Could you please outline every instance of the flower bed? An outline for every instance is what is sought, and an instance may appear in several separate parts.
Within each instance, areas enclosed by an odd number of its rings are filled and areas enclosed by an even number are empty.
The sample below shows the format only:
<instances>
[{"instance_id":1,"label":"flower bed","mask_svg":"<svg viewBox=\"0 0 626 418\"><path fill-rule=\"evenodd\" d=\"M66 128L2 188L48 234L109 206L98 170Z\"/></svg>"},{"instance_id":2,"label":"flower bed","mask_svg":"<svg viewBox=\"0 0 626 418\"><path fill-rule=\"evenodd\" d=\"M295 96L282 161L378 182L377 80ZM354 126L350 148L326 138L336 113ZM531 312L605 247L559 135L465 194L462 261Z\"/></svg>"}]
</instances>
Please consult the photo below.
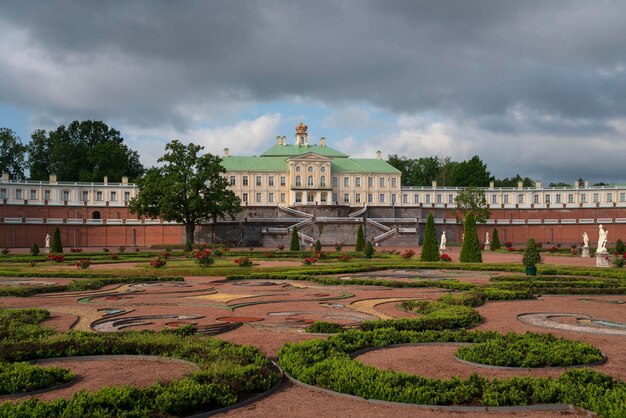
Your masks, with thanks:
<instances>
[{"instance_id":1,"label":"flower bed","mask_svg":"<svg viewBox=\"0 0 626 418\"><path fill-rule=\"evenodd\" d=\"M311 265L317 262L318 260L317 258L313 257L308 257L303 259L302 260L302 264L305 265Z\"/></svg>"},{"instance_id":2,"label":"flower bed","mask_svg":"<svg viewBox=\"0 0 626 418\"><path fill-rule=\"evenodd\" d=\"M251 267L252 265L252 261L247 257L241 257L233 260L235 264L236 264L240 267Z\"/></svg>"},{"instance_id":3,"label":"flower bed","mask_svg":"<svg viewBox=\"0 0 626 418\"><path fill-rule=\"evenodd\" d=\"M205 248L193 252L192 259L193 257L194 262L200 266L204 267L212 265L214 262L213 250Z\"/></svg>"},{"instance_id":4,"label":"flower bed","mask_svg":"<svg viewBox=\"0 0 626 418\"><path fill-rule=\"evenodd\" d=\"M65 260L65 256L64 256L61 254L58 255L53 253L51 254L50 254L46 257L51 261L53 261L59 263L63 262Z\"/></svg>"},{"instance_id":5,"label":"flower bed","mask_svg":"<svg viewBox=\"0 0 626 418\"><path fill-rule=\"evenodd\" d=\"M415 255L415 251L411 249L408 249L401 253L401 257L406 260L410 259Z\"/></svg>"},{"instance_id":6,"label":"flower bed","mask_svg":"<svg viewBox=\"0 0 626 418\"><path fill-rule=\"evenodd\" d=\"M156 257L156 258L150 261L149 266L155 268L159 268L164 267L167 263L164 259L159 256Z\"/></svg>"},{"instance_id":7,"label":"flower bed","mask_svg":"<svg viewBox=\"0 0 626 418\"><path fill-rule=\"evenodd\" d=\"M83 259L76 261L74 264L77 268L86 269L91 265L91 260L89 259Z\"/></svg>"}]
</instances>

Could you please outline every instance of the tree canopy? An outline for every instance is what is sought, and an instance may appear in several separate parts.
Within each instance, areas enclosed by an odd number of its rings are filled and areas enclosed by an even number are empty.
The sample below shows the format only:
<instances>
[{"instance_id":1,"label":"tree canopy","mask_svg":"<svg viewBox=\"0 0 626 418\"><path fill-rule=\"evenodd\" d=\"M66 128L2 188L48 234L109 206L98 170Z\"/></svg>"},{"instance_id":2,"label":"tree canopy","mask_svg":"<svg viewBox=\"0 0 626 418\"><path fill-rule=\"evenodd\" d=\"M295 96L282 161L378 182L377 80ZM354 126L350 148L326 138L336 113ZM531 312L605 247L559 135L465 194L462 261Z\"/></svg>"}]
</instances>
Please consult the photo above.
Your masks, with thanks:
<instances>
[{"instance_id":1,"label":"tree canopy","mask_svg":"<svg viewBox=\"0 0 626 418\"><path fill-rule=\"evenodd\" d=\"M412 159L394 154L389 156L387 162L402 172L402 185L408 186L413 185L424 185L429 184L434 180L436 180L440 169L440 161L438 157L429 157Z\"/></svg>"},{"instance_id":2,"label":"tree canopy","mask_svg":"<svg viewBox=\"0 0 626 418\"><path fill-rule=\"evenodd\" d=\"M130 210L140 216L159 217L167 221L175 221L186 225L187 240L194 244L194 232L196 224L225 218L227 214L232 218L241 210L240 199L229 189L227 180L223 174L227 172L221 164L221 157L209 153L198 155L205 148L192 143L185 145L175 139L165 146L166 153L158 160L163 166L150 168L143 177L138 179L139 191L136 198L130 201Z\"/></svg>"},{"instance_id":3,"label":"tree canopy","mask_svg":"<svg viewBox=\"0 0 626 418\"><path fill-rule=\"evenodd\" d=\"M0 172L9 174L11 178L18 179L22 179L24 176L26 146L22 144L19 137L11 130L7 128L0 128Z\"/></svg>"},{"instance_id":4,"label":"tree canopy","mask_svg":"<svg viewBox=\"0 0 626 418\"><path fill-rule=\"evenodd\" d=\"M481 223L485 223L491 213L488 206L484 191L475 187L468 187L460 191L459 191L455 199L456 209L452 212L459 222L466 217L469 212L473 213L476 222Z\"/></svg>"},{"instance_id":5,"label":"tree canopy","mask_svg":"<svg viewBox=\"0 0 626 418\"><path fill-rule=\"evenodd\" d=\"M67 126L61 125L56 130L48 132L41 130L34 131L28 146L30 176L31 180L47 180L50 174L56 174L61 181L80 181L91 182L102 181L105 175L110 181L119 182L124 175L134 180L143 174L145 170L140 162L138 153L125 145L119 131L109 127L103 121L74 121Z\"/></svg>"}]
</instances>

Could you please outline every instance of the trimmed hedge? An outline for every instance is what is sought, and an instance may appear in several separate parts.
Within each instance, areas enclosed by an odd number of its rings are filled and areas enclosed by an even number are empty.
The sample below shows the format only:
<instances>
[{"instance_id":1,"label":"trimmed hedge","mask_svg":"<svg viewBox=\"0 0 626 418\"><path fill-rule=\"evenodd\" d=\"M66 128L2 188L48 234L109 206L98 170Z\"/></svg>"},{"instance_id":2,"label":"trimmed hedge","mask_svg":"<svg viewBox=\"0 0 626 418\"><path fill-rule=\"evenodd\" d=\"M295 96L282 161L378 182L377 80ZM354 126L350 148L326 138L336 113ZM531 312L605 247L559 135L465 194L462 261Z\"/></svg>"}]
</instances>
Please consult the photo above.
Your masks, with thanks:
<instances>
[{"instance_id":1,"label":"trimmed hedge","mask_svg":"<svg viewBox=\"0 0 626 418\"><path fill-rule=\"evenodd\" d=\"M311 324L305 328L305 331L309 333L327 333L332 334L336 333L343 332L343 327L339 324L330 322L320 321L316 321Z\"/></svg>"},{"instance_id":2,"label":"trimmed hedge","mask_svg":"<svg viewBox=\"0 0 626 418\"><path fill-rule=\"evenodd\" d=\"M66 383L70 381L74 378L74 373L68 370L54 367L43 367L32 365L26 362L8 363L0 362L0 395L17 394L51 387Z\"/></svg>"},{"instance_id":3,"label":"trimmed hedge","mask_svg":"<svg viewBox=\"0 0 626 418\"><path fill-rule=\"evenodd\" d=\"M530 333L522 334L508 333L491 340L466 347L462 347L457 350L456 356L461 359L472 362L496 366L515 367L551 367L568 366L589 364L601 361L603 357L600 351L588 343L561 338L557 338L550 334L534 334Z\"/></svg>"}]
</instances>

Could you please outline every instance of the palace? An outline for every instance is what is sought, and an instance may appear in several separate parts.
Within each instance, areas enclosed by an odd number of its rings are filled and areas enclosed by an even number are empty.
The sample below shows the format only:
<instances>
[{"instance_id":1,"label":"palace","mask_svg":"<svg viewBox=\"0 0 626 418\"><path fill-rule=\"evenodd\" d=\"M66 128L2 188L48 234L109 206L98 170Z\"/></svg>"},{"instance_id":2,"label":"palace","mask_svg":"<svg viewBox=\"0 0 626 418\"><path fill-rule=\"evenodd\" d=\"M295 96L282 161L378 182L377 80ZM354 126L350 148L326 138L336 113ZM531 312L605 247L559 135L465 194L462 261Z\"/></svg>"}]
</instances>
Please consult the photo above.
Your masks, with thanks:
<instances>
[{"instance_id":1,"label":"palace","mask_svg":"<svg viewBox=\"0 0 626 418\"><path fill-rule=\"evenodd\" d=\"M318 144L309 144L307 126L301 123L296 126L295 141L289 145L285 136L278 136L273 146L258 156L234 156L225 148L222 162L231 188L242 201L243 211L234 219L199 226L196 230L196 241L225 241L232 245L269 246L288 243L289 232L295 227L305 244L320 239L325 246L335 243L353 244L359 224L364 226L367 238L380 245L417 245L423 224L430 212L435 218L438 234L446 230L449 243L459 242L463 227L457 223L452 213L459 188L441 187L434 182L428 186L402 186L400 172L382 159L380 150L373 158L353 158L328 146L325 138L321 137ZM128 203L138 192L137 186L123 178L121 183L110 183L105 176L102 183L63 182L51 175L49 181L12 180L4 173L0 182L0 247L27 247L36 241L41 247L45 235L59 225L67 247L100 246L145 246L183 243L185 234L182 225L157 219L139 219L128 210ZM545 187L538 181L534 187L496 188L492 185L483 189L492 213L486 224L477 226L481 235L498 228L501 241L521 244L531 237L543 243L575 244L580 242L583 231L593 237L601 223L610 230L609 243L626 236L626 186L590 187L588 183L559 188Z\"/></svg>"}]
</instances>

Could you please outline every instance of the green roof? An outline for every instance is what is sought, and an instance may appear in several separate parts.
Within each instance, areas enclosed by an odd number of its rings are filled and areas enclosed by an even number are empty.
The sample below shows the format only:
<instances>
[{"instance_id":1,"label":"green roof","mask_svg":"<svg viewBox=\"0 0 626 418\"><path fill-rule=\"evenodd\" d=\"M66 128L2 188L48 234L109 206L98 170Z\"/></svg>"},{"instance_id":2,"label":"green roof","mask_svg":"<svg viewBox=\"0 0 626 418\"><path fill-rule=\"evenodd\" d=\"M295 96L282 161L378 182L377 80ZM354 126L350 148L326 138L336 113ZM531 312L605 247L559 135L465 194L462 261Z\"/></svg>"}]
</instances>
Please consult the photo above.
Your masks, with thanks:
<instances>
[{"instance_id":1,"label":"green roof","mask_svg":"<svg viewBox=\"0 0 626 418\"><path fill-rule=\"evenodd\" d=\"M263 157L275 157L280 156L287 157L300 155L308 153L315 153L322 156L329 157L347 158L349 156L329 147L317 145L297 145L293 144L287 145L280 145L276 144L262 154Z\"/></svg>"},{"instance_id":2,"label":"green roof","mask_svg":"<svg viewBox=\"0 0 626 418\"><path fill-rule=\"evenodd\" d=\"M288 172L288 166L284 157L267 157L245 156L227 156L222 158L222 166L225 168L227 172L242 171L261 171L284 172Z\"/></svg>"},{"instance_id":3,"label":"green roof","mask_svg":"<svg viewBox=\"0 0 626 418\"><path fill-rule=\"evenodd\" d=\"M365 172L370 173L393 174L399 174L400 171L383 160L381 159L342 158L340 159L333 159L331 163L331 168L333 173L350 172Z\"/></svg>"}]
</instances>

